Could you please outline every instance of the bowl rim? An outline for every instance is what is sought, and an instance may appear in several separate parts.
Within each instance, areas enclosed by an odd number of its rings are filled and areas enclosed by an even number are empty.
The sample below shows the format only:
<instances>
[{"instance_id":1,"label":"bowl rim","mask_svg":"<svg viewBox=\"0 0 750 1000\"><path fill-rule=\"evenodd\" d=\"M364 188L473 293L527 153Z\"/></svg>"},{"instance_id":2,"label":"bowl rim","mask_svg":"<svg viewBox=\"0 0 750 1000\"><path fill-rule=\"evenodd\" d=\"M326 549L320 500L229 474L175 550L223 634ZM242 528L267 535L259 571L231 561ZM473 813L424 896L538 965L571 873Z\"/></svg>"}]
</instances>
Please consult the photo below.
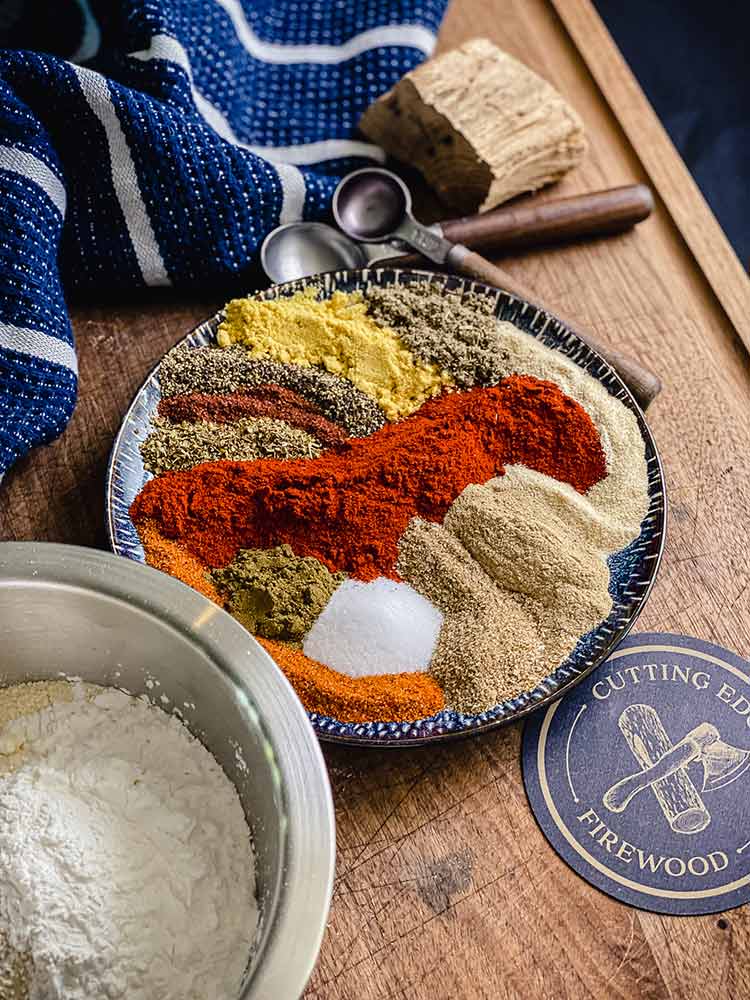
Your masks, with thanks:
<instances>
[{"instance_id":1,"label":"bowl rim","mask_svg":"<svg viewBox=\"0 0 750 1000\"><path fill-rule=\"evenodd\" d=\"M36 541L0 543L0 588L20 583L60 585L89 591L124 602L176 629L207 655L227 679L245 693L257 711L263 735L272 748L285 808L282 890L264 948L238 1000L275 1000L279 997L299 998L317 961L327 921L335 871L335 818L332 794L322 750L306 714L287 679L270 656L232 617L198 592L165 573L118 555L79 546Z\"/></svg>"}]
</instances>

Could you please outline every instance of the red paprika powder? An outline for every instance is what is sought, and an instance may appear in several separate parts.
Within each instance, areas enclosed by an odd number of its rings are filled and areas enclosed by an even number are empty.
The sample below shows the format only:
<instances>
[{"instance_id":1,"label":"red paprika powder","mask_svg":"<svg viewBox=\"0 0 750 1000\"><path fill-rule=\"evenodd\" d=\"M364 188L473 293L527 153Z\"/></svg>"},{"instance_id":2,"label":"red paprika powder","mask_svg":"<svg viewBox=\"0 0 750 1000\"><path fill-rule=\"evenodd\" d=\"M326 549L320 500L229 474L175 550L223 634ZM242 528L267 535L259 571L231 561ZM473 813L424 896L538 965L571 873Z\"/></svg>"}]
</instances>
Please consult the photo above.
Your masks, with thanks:
<instances>
[{"instance_id":1,"label":"red paprika powder","mask_svg":"<svg viewBox=\"0 0 750 1000\"><path fill-rule=\"evenodd\" d=\"M164 536L176 539L210 568L228 564L240 548L266 548L287 542L298 556L315 556L333 571L342 570L359 579L369 580L381 575L396 578L397 542L413 515L440 522L454 499L469 483L482 483L502 473L506 464L522 464L570 484L582 494L606 475L606 461L597 430L585 410L553 383L514 374L495 387L445 394L424 404L413 416L382 428L368 438L350 439L337 450L315 459L208 463L184 472L167 473L147 483L130 508L136 525L152 519Z\"/></svg>"}]
</instances>

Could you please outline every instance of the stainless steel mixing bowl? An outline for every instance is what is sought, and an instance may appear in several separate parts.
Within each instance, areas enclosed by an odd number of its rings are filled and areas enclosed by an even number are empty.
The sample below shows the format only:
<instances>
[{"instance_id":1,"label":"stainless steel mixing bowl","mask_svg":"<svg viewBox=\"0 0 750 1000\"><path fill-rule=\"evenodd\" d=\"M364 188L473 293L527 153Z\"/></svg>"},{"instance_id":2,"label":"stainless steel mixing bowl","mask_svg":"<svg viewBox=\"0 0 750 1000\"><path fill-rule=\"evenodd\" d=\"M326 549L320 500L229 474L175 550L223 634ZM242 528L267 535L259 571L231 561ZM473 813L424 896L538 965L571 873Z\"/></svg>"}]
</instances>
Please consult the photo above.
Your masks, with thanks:
<instances>
[{"instance_id":1,"label":"stainless steel mixing bowl","mask_svg":"<svg viewBox=\"0 0 750 1000\"><path fill-rule=\"evenodd\" d=\"M179 708L191 730L205 743L237 786L254 837L261 922L256 947L238 1000L297 1000L317 959L329 907L335 859L334 815L325 765L314 733L290 685L264 650L229 616L205 598L170 577L125 559L83 548L41 543L0 543L0 685L59 677L60 673L150 696L158 704L162 695Z\"/></svg>"}]
</instances>

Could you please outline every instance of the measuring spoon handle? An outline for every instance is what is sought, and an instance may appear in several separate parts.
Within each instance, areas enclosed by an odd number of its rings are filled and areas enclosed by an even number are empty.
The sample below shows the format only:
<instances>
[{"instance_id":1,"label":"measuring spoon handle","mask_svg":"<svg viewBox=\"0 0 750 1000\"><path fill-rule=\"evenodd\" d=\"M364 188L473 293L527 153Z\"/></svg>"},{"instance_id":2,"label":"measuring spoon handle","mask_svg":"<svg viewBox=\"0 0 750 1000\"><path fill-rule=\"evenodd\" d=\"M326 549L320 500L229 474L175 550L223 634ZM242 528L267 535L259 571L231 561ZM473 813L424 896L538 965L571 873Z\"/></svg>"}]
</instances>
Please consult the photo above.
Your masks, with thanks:
<instances>
[{"instance_id":1,"label":"measuring spoon handle","mask_svg":"<svg viewBox=\"0 0 750 1000\"><path fill-rule=\"evenodd\" d=\"M583 341L605 359L618 373L642 409L646 409L661 390L661 382L657 375L636 361L601 343L589 334L581 332L577 327L558 312L550 309L542 302L537 294L504 270L480 255L457 243L449 253L447 263L454 270L466 276L497 287L515 296L526 300L550 313L562 322Z\"/></svg>"}]
</instances>

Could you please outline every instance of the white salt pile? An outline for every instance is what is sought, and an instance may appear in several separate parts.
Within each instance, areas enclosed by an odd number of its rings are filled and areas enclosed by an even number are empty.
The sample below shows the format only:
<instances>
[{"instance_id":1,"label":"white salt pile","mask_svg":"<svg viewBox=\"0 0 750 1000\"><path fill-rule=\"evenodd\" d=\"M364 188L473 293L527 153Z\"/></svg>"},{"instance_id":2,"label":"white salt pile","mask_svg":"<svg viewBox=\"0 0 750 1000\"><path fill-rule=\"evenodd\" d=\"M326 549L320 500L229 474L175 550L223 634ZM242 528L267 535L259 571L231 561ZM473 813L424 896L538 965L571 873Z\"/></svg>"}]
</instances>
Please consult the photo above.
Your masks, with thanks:
<instances>
[{"instance_id":1,"label":"white salt pile","mask_svg":"<svg viewBox=\"0 0 750 1000\"><path fill-rule=\"evenodd\" d=\"M429 665L443 621L442 613L409 585L380 577L368 583L347 579L339 586L308 633L303 646L305 655L338 671L352 676L419 671L425 670Z\"/></svg>"},{"instance_id":2,"label":"white salt pile","mask_svg":"<svg viewBox=\"0 0 750 1000\"><path fill-rule=\"evenodd\" d=\"M74 686L72 700L58 701L54 684L20 685L0 692L0 718L11 719L0 726L0 752L12 761L12 770L0 776L0 932L11 955L23 956L24 993L31 1000L89 1000L106 997L138 1000L237 999L257 927L253 851L250 834L236 790L208 750L173 716L116 690ZM48 688L47 706L39 709L39 688Z\"/></svg>"}]
</instances>

